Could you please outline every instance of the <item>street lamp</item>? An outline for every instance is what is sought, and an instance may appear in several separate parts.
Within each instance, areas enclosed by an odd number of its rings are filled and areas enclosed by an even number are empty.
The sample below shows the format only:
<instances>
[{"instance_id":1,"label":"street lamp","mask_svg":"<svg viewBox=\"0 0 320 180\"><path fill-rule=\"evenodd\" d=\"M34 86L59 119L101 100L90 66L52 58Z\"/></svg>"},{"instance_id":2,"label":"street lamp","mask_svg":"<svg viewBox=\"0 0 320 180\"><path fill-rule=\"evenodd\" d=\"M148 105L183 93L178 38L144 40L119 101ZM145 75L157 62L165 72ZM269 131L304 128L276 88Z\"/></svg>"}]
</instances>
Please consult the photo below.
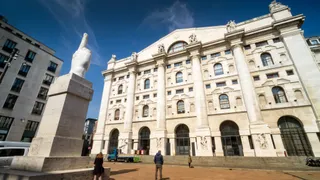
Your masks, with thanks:
<instances>
[{"instance_id":1,"label":"street lamp","mask_svg":"<svg viewBox=\"0 0 320 180\"><path fill-rule=\"evenodd\" d=\"M4 77L8 69L11 65L12 60L16 60L19 55L18 52L20 51L16 48L14 48L8 60L4 61L6 64L4 68L4 70L0 77L0 84L1 84Z\"/></svg>"}]
</instances>

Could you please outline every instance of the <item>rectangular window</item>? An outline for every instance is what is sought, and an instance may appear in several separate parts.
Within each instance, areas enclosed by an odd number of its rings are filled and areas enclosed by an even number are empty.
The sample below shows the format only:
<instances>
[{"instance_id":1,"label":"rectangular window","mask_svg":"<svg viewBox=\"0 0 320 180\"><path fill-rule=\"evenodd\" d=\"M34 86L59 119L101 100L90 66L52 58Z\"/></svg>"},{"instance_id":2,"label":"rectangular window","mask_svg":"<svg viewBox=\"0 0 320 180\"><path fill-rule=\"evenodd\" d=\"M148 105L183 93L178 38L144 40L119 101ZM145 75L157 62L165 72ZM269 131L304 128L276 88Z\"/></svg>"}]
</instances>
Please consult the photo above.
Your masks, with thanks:
<instances>
[{"instance_id":1,"label":"rectangular window","mask_svg":"<svg viewBox=\"0 0 320 180\"><path fill-rule=\"evenodd\" d=\"M36 43L34 45L39 48L40 48L40 45Z\"/></svg>"},{"instance_id":2,"label":"rectangular window","mask_svg":"<svg viewBox=\"0 0 320 180\"><path fill-rule=\"evenodd\" d=\"M122 76L118 78L120 79L118 80L123 80L124 78L124 76Z\"/></svg>"},{"instance_id":3,"label":"rectangular window","mask_svg":"<svg viewBox=\"0 0 320 180\"><path fill-rule=\"evenodd\" d=\"M260 79L260 77L258 76L253 76L253 80L255 81L259 81Z\"/></svg>"},{"instance_id":4,"label":"rectangular window","mask_svg":"<svg viewBox=\"0 0 320 180\"><path fill-rule=\"evenodd\" d=\"M226 82L218 82L217 84L216 82L216 87L221 87L226 86Z\"/></svg>"},{"instance_id":5,"label":"rectangular window","mask_svg":"<svg viewBox=\"0 0 320 180\"><path fill-rule=\"evenodd\" d=\"M266 41L263 41L255 43L256 47L260 47L263 46L268 45L268 42Z\"/></svg>"},{"instance_id":6,"label":"rectangular window","mask_svg":"<svg viewBox=\"0 0 320 180\"><path fill-rule=\"evenodd\" d=\"M11 88L11 91L18 92L18 94L21 90L24 83L24 80L17 78L16 78Z\"/></svg>"},{"instance_id":7,"label":"rectangular window","mask_svg":"<svg viewBox=\"0 0 320 180\"><path fill-rule=\"evenodd\" d=\"M221 56L221 53L219 52L217 53L211 54L211 58L213 58Z\"/></svg>"},{"instance_id":8,"label":"rectangular window","mask_svg":"<svg viewBox=\"0 0 320 180\"><path fill-rule=\"evenodd\" d=\"M43 84L45 84L49 86L50 86L53 81L53 79L54 77L48 74L46 74L44 80L43 79Z\"/></svg>"},{"instance_id":9,"label":"rectangular window","mask_svg":"<svg viewBox=\"0 0 320 180\"><path fill-rule=\"evenodd\" d=\"M15 118L5 116L1 116L0 114L0 141L5 141L6 139L6 137L9 131L11 126L14 119Z\"/></svg>"},{"instance_id":10,"label":"rectangular window","mask_svg":"<svg viewBox=\"0 0 320 180\"><path fill-rule=\"evenodd\" d=\"M31 142L33 138L34 137L36 132L39 125L39 122L33 121L28 120L27 124L24 131L21 141L24 142Z\"/></svg>"},{"instance_id":11,"label":"rectangular window","mask_svg":"<svg viewBox=\"0 0 320 180\"><path fill-rule=\"evenodd\" d=\"M193 87L189 87L189 92L193 92Z\"/></svg>"},{"instance_id":12,"label":"rectangular window","mask_svg":"<svg viewBox=\"0 0 320 180\"><path fill-rule=\"evenodd\" d=\"M238 80L236 79L234 80L232 80L232 84L238 84Z\"/></svg>"},{"instance_id":13,"label":"rectangular window","mask_svg":"<svg viewBox=\"0 0 320 180\"><path fill-rule=\"evenodd\" d=\"M121 98L120 100L116 100L116 103L121 103Z\"/></svg>"},{"instance_id":14,"label":"rectangular window","mask_svg":"<svg viewBox=\"0 0 320 180\"><path fill-rule=\"evenodd\" d=\"M8 94L7 98L4 104L3 108L9 109L13 109L15 104L18 97L18 96L12 94Z\"/></svg>"},{"instance_id":15,"label":"rectangular window","mask_svg":"<svg viewBox=\"0 0 320 180\"><path fill-rule=\"evenodd\" d=\"M156 93L152 95L154 96L152 97L157 97L157 93Z\"/></svg>"},{"instance_id":16,"label":"rectangular window","mask_svg":"<svg viewBox=\"0 0 320 180\"><path fill-rule=\"evenodd\" d=\"M37 97L41 99L44 99L44 101L47 97L48 91L49 89L42 87L40 89Z\"/></svg>"},{"instance_id":17,"label":"rectangular window","mask_svg":"<svg viewBox=\"0 0 320 180\"><path fill-rule=\"evenodd\" d=\"M151 70L146 70L145 69L144 74L150 74L151 72Z\"/></svg>"},{"instance_id":18,"label":"rectangular window","mask_svg":"<svg viewBox=\"0 0 320 180\"><path fill-rule=\"evenodd\" d=\"M154 68L154 72L157 72L158 68Z\"/></svg>"},{"instance_id":19,"label":"rectangular window","mask_svg":"<svg viewBox=\"0 0 320 180\"><path fill-rule=\"evenodd\" d=\"M206 89L210 89L211 87L211 85L209 84L204 85L206 86Z\"/></svg>"},{"instance_id":20,"label":"rectangular window","mask_svg":"<svg viewBox=\"0 0 320 180\"><path fill-rule=\"evenodd\" d=\"M189 58L187 61L186 59L186 64L190 64L191 62Z\"/></svg>"},{"instance_id":21,"label":"rectangular window","mask_svg":"<svg viewBox=\"0 0 320 180\"><path fill-rule=\"evenodd\" d=\"M23 36L21 34L17 33L15 33L17 37L22 38Z\"/></svg>"},{"instance_id":22,"label":"rectangular window","mask_svg":"<svg viewBox=\"0 0 320 180\"><path fill-rule=\"evenodd\" d=\"M6 27L4 29L10 32L14 31L11 29L12 28Z\"/></svg>"},{"instance_id":23,"label":"rectangular window","mask_svg":"<svg viewBox=\"0 0 320 180\"><path fill-rule=\"evenodd\" d=\"M6 62L9 58L9 57L5 55L0 53L0 68L4 68L6 64Z\"/></svg>"},{"instance_id":24,"label":"rectangular window","mask_svg":"<svg viewBox=\"0 0 320 180\"><path fill-rule=\"evenodd\" d=\"M174 67L178 67L182 66L182 62L177 62L179 63L174 63Z\"/></svg>"},{"instance_id":25,"label":"rectangular window","mask_svg":"<svg viewBox=\"0 0 320 180\"><path fill-rule=\"evenodd\" d=\"M28 71L29 71L31 66L26 64L22 64L18 73L20 75L24 77L26 77L28 73Z\"/></svg>"},{"instance_id":26,"label":"rectangular window","mask_svg":"<svg viewBox=\"0 0 320 180\"><path fill-rule=\"evenodd\" d=\"M266 75L268 79L273 78L278 78L279 76L279 74L277 73L268 73L270 74L266 74Z\"/></svg>"},{"instance_id":27,"label":"rectangular window","mask_svg":"<svg viewBox=\"0 0 320 180\"><path fill-rule=\"evenodd\" d=\"M247 50L251 49L251 45L246 45L245 44L244 49Z\"/></svg>"},{"instance_id":28,"label":"rectangular window","mask_svg":"<svg viewBox=\"0 0 320 180\"><path fill-rule=\"evenodd\" d=\"M51 61L49 67L48 66L47 70L52 72L55 73L58 65L55 63Z\"/></svg>"},{"instance_id":29,"label":"rectangular window","mask_svg":"<svg viewBox=\"0 0 320 180\"><path fill-rule=\"evenodd\" d=\"M293 75L294 75L294 74L293 70L287 70L286 72L288 76Z\"/></svg>"},{"instance_id":30,"label":"rectangular window","mask_svg":"<svg viewBox=\"0 0 320 180\"><path fill-rule=\"evenodd\" d=\"M171 95L171 91L167 91L167 95Z\"/></svg>"},{"instance_id":31,"label":"rectangular window","mask_svg":"<svg viewBox=\"0 0 320 180\"><path fill-rule=\"evenodd\" d=\"M110 104L113 104L113 101L110 101Z\"/></svg>"},{"instance_id":32,"label":"rectangular window","mask_svg":"<svg viewBox=\"0 0 320 180\"><path fill-rule=\"evenodd\" d=\"M12 53L13 49L16 47L17 43L9 39L7 39L3 47L2 46L2 50L3 50L9 53Z\"/></svg>"},{"instance_id":33,"label":"rectangular window","mask_svg":"<svg viewBox=\"0 0 320 180\"><path fill-rule=\"evenodd\" d=\"M143 95L143 99L149 99L151 97L148 95Z\"/></svg>"},{"instance_id":34,"label":"rectangular window","mask_svg":"<svg viewBox=\"0 0 320 180\"><path fill-rule=\"evenodd\" d=\"M171 65L169 63L167 66L167 69L170 69L171 67Z\"/></svg>"},{"instance_id":35,"label":"rectangular window","mask_svg":"<svg viewBox=\"0 0 320 180\"><path fill-rule=\"evenodd\" d=\"M177 91L176 89L176 94L180 94L184 92L184 89L178 89Z\"/></svg>"},{"instance_id":36,"label":"rectangular window","mask_svg":"<svg viewBox=\"0 0 320 180\"><path fill-rule=\"evenodd\" d=\"M136 100L139 100L139 96L136 96Z\"/></svg>"},{"instance_id":37,"label":"rectangular window","mask_svg":"<svg viewBox=\"0 0 320 180\"><path fill-rule=\"evenodd\" d=\"M44 106L45 104L41 102L36 101L33 108L32 113L32 114L41 115L44 108Z\"/></svg>"},{"instance_id":38,"label":"rectangular window","mask_svg":"<svg viewBox=\"0 0 320 180\"><path fill-rule=\"evenodd\" d=\"M231 54L231 50L229 49L230 50L225 50L225 55L227 55Z\"/></svg>"},{"instance_id":39,"label":"rectangular window","mask_svg":"<svg viewBox=\"0 0 320 180\"><path fill-rule=\"evenodd\" d=\"M35 57L36 53L32 51L29 50L25 58L25 60L32 63Z\"/></svg>"},{"instance_id":40,"label":"rectangular window","mask_svg":"<svg viewBox=\"0 0 320 180\"><path fill-rule=\"evenodd\" d=\"M273 41L273 43L276 43L281 42L280 38L274 38Z\"/></svg>"},{"instance_id":41,"label":"rectangular window","mask_svg":"<svg viewBox=\"0 0 320 180\"><path fill-rule=\"evenodd\" d=\"M309 40L311 45L315 45L320 44L319 41L320 40L314 39L310 40Z\"/></svg>"},{"instance_id":42,"label":"rectangular window","mask_svg":"<svg viewBox=\"0 0 320 180\"><path fill-rule=\"evenodd\" d=\"M207 60L207 56L203 56L202 55L201 60Z\"/></svg>"},{"instance_id":43,"label":"rectangular window","mask_svg":"<svg viewBox=\"0 0 320 180\"><path fill-rule=\"evenodd\" d=\"M248 137L249 141L250 149L254 149L254 147L252 137L250 134Z\"/></svg>"},{"instance_id":44,"label":"rectangular window","mask_svg":"<svg viewBox=\"0 0 320 180\"><path fill-rule=\"evenodd\" d=\"M26 40L28 43L32 43L32 41L30 39L26 38Z\"/></svg>"}]
</instances>

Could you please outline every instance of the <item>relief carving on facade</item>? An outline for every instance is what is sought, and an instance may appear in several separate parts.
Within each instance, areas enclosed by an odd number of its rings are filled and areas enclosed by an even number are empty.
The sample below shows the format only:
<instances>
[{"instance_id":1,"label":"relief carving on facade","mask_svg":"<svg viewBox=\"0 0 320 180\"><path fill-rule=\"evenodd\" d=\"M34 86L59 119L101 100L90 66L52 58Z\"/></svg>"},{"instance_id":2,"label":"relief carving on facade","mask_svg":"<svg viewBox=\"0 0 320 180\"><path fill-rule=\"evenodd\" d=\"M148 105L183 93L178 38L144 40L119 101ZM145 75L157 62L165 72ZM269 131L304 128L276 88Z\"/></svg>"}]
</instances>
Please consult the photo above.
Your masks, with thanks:
<instances>
[{"instance_id":1,"label":"relief carving on facade","mask_svg":"<svg viewBox=\"0 0 320 180\"><path fill-rule=\"evenodd\" d=\"M207 142L206 137L202 136L204 137L200 137L200 142L202 150L207 150Z\"/></svg>"},{"instance_id":2,"label":"relief carving on facade","mask_svg":"<svg viewBox=\"0 0 320 180\"><path fill-rule=\"evenodd\" d=\"M158 53L160 54L161 53L165 53L165 49L164 44L159 44L158 47Z\"/></svg>"},{"instance_id":3,"label":"relief carving on facade","mask_svg":"<svg viewBox=\"0 0 320 180\"><path fill-rule=\"evenodd\" d=\"M273 0L269 6L269 9L271 13L277 11L279 9L286 8L288 7L284 5L279 2L275 2L277 1L275 0L274 1Z\"/></svg>"},{"instance_id":4,"label":"relief carving on facade","mask_svg":"<svg viewBox=\"0 0 320 180\"><path fill-rule=\"evenodd\" d=\"M189 36L189 40L190 44L192 44L198 42L196 35L193 33Z\"/></svg>"},{"instance_id":5,"label":"relief carving on facade","mask_svg":"<svg viewBox=\"0 0 320 180\"><path fill-rule=\"evenodd\" d=\"M123 153L124 151L125 153L126 147L128 144L128 139L120 139L120 145L119 147Z\"/></svg>"},{"instance_id":6,"label":"relief carving on facade","mask_svg":"<svg viewBox=\"0 0 320 180\"><path fill-rule=\"evenodd\" d=\"M227 27L227 31L228 33L234 31L236 28L236 24L234 20L230 20L227 24L226 27L227 25L226 29Z\"/></svg>"},{"instance_id":7,"label":"relief carving on facade","mask_svg":"<svg viewBox=\"0 0 320 180\"><path fill-rule=\"evenodd\" d=\"M161 143L161 138L158 138L156 139L157 143L157 148L161 148L162 142Z\"/></svg>"},{"instance_id":8,"label":"relief carving on facade","mask_svg":"<svg viewBox=\"0 0 320 180\"><path fill-rule=\"evenodd\" d=\"M137 61L138 55L136 52L133 52L131 56L131 61L133 62Z\"/></svg>"},{"instance_id":9,"label":"relief carving on facade","mask_svg":"<svg viewBox=\"0 0 320 180\"><path fill-rule=\"evenodd\" d=\"M262 134L258 134L258 139L255 141L259 142L260 147L261 149L265 149L269 146L268 145L265 134L261 133Z\"/></svg>"}]
</instances>

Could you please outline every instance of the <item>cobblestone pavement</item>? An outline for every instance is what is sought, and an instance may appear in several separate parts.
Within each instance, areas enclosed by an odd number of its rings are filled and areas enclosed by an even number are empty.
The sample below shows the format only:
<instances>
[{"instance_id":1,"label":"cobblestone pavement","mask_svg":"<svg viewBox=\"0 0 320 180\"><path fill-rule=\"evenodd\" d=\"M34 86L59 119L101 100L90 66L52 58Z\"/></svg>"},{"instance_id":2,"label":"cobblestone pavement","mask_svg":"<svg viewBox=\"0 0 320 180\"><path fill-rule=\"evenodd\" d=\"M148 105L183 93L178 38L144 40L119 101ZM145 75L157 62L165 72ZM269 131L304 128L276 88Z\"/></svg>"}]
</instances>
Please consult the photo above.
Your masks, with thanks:
<instances>
[{"instance_id":1,"label":"cobblestone pavement","mask_svg":"<svg viewBox=\"0 0 320 180\"><path fill-rule=\"evenodd\" d=\"M163 179L166 180L235 180L233 179L240 180L242 179L247 180L294 180L298 179L307 180L320 180L320 172L314 171L306 172L300 171L285 171L261 170L239 169L214 168L206 167L201 167L189 168L185 166L163 165ZM155 166L151 164L144 164L122 163L113 163L105 162L103 166L111 168L111 180L155 180Z\"/></svg>"}]
</instances>

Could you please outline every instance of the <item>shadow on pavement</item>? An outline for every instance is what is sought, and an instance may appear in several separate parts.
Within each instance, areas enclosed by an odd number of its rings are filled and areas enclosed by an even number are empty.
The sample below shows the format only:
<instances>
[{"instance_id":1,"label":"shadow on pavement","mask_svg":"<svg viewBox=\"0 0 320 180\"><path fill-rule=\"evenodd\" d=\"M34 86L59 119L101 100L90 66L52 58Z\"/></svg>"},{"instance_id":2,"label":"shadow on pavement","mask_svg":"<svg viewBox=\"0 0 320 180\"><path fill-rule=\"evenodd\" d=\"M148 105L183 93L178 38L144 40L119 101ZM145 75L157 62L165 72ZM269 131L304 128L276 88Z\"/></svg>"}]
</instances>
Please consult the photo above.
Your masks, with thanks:
<instances>
[{"instance_id":1,"label":"shadow on pavement","mask_svg":"<svg viewBox=\"0 0 320 180\"><path fill-rule=\"evenodd\" d=\"M111 171L110 175L112 176L113 175L122 174L131 172L136 171L140 168L136 168L134 169L126 169L115 171Z\"/></svg>"},{"instance_id":2,"label":"shadow on pavement","mask_svg":"<svg viewBox=\"0 0 320 180\"><path fill-rule=\"evenodd\" d=\"M170 178L168 177L164 178L160 179L162 180L170 180Z\"/></svg>"}]
</instances>

